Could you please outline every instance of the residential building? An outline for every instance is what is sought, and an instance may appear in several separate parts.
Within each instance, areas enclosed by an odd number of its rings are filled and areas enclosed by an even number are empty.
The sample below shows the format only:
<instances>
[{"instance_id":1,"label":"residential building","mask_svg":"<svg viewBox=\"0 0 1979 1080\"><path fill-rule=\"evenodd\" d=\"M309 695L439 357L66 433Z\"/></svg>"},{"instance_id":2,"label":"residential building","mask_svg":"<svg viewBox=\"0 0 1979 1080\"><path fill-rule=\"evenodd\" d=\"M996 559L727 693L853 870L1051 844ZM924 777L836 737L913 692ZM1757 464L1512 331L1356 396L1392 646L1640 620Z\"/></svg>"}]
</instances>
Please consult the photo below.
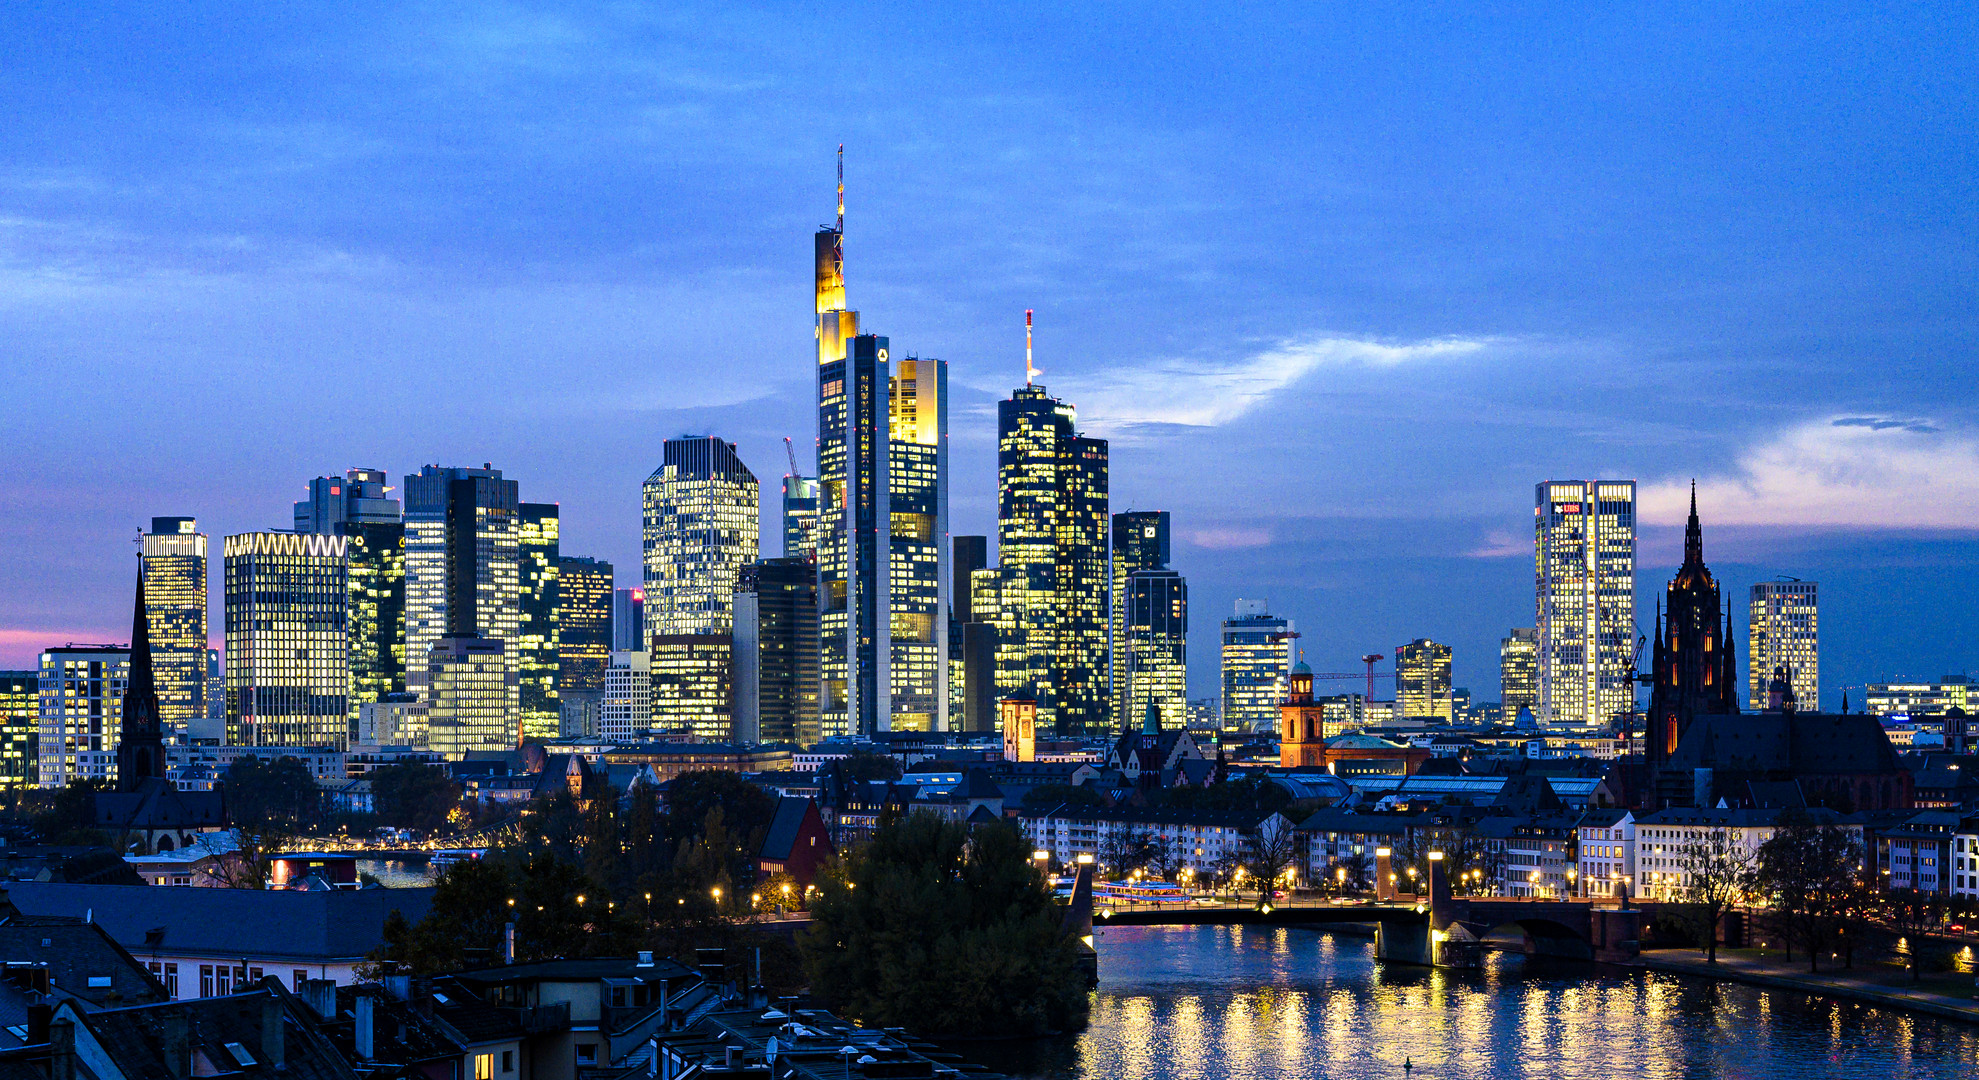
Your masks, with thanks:
<instances>
[{"instance_id":1,"label":"residential building","mask_svg":"<svg viewBox=\"0 0 1979 1080\"><path fill-rule=\"evenodd\" d=\"M1041 729L1061 735L1095 735L1107 730L1108 631L1108 451L1106 442L1078 434L1074 407L1048 395L1043 387L1026 384L998 405L998 560L994 580L995 609L982 614L996 626L996 681L999 694L1024 693L1036 700Z\"/></svg>"},{"instance_id":2,"label":"residential building","mask_svg":"<svg viewBox=\"0 0 1979 1080\"><path fill-rule=\"evenodd\" d=\"M115 781L116 754L130 653L126 645L69 645L43 650L36 683L39 700L39 724L37 756L38 785L45 788L62 788L77 780Z\"/></svg>"},{"instance_id":3,"label":"residential building","mask_svg":"<svg viewBox=\"0 0 1979 1080\"><path fill-rule=\"evenodd\" d=\"M1979 899L1979 815L1968 814L1961 817L1953 835L1951 863L1951 895L1969 899Z\"/></svg>"},{"instance_id":4,"label":"residential building","mask_svg":"<svg viewBox=\"0 0 1979 1080\"><path fill-rule=\"evenodd\" d=\"M39 672L34 670L0 670L0 793L38 786L38 753L40 726Z\"/></svg>"},{"instance_id":5,"label":"residential building","mask_svg":"<svg viewBox=\"0 0 1979 1080\"><path fill-rule=\"evenodd\" d=\"M1294 662L1294 634L1291 620L1268 614L1266 601L1238 599L1232 617L1222 622L1221 647L1222 671L1222 729L1250 732L1271 731L1279 719L1279 708L1287 693L1289 672Z\"/></svg>"},{"instance_id":6,"label":"residential building","mask_svg":"<svg viewBox=\"0 0 1979 1080\"><path fill-rule=\"evenodd\" d=\"M1723 852L1727 858L1745 865L1756 864L1758 850L1776 832L1781 809L1729 809L1669 808L1638 818L1635 896L1644 901L1679 901L1687 898L1693 854ZM1818 808L1806 811L1820 823L1834 823L1839 820L1833 811Z\"/></svg>"},{"instance_id":7,"label":"residential building","mask_svg":"<svg viewBox=\"0 0 1979 1080\"><path fill-rule=\"evenodd\" d=\"M471 752L510 749L519 744L520 732L515 721L514 667L503 642L465 634L448 634L437 638L427 652L422 681L427 720L427 747L444 755L450 761L464 760Z\"/></svg>"},{"instance_id":8,"label":"residential building","mask_svg":"<svg viewBox=\"0 0 1979 1080\"><path fill-rule=\"evenodd\" d=\"M635 734L651 730L649 655L643 650L615 651L610 656L595 734L599 739L618 743L629 742Z\"/></svg>"},{"instance_id":9,"label":"residential building","mask_svg":"<svg viewBox=\"0 0 1979 1080\"><path fill-rule=\"evenodd\" d=\"M1819 708L1818 583L1787 578L1750 586L1748 630L1748 680L1747 709L1758 712L1766 708L1769 675L1777 667L1784 669L1798 704L1811 710Z\"/></svg>"},{"instance_id":10,"label":"residential building","mask_svg":"<svg viewBox=\"0 0 1979 1080\"><path fill-rule=\"evenodd\" d=\"M771 742L808 746L819 742L819 672L815 565L804 557L795 557L760 561L742 569L734 596L735 643L734 738L740 743Z\"/></svg>"},{"instance_id":11,"label":"residential building","mask_svg":"<svg viewBox=\"0 0 1979 1080\"><path fill-rule=\"evenodd\" d=\"M1505 896L1557 899L1577 896L1579 874L1574 854L1576 839L1576 816L1570 813L1544 812L1497 819L1491 823L1501 825L1502 855L1500 862L1501 878L1498 893Z\"/></svg>"},{"instance_id":12,"label":"residential building","mask_svg":"<svg viewBox=\"0 0 1979 1080\"><path fill-rule=\"evenodd\" d=\"M320 477L309 482L309 498L295 504L295 532L345 537L348 569L348 620L351 720L355 726L360 706L406 690L407 653L406 642L405 527L399 501L389 497L388 474L382 469L351 468L341 477Z\"/></svg>"},{"instance_id":13,"label":"residential building","mask_svg":"<svg viewBox=\"0 0 1979 1080\"><path fill-rule=\"evenodd\" d=\"M560 694L601 692L613 644L614 569L611 563L588 557L559 556L557 581L558 687Z\"/></svg>"},{"instance_id":14,"label":"residential building","mask_svg":"<svg viewBox=\"0 0 1979 1080\"><path fill-rule=\"evenodd\" d=\"M643 587L616 588L613 594L611 651L645 651L649 644L645 624Z\"/></svg>"},{"instance_id":15,"label":"residential building","mask_svg":"<svg viewBox=\"0 0 1979 1080\"><path fill-rule=\"evenodd\" d=\"M227 536L223 542L227 742L245 746L347 746L351 728L347 538L287 532L259 532Z\"/></svg>"},{"instance_id":16,"label":"residential building","mask_svg":"<svg viewBox=\"0 0 1979 1080\"><path fill-rule=\"evenodd\" d=\"M893 356L888 338L860 332L858 313L846 308L841 220L814 237L818 366L819 569L822 690L820 723L827 736L898 730L933 731L945 727L948 702L947 366L942 360Z\"/></svg>"},{"instance_id":17,"label":"residential building","mask_svg":"<svg viewBox=\"0 0 1979 1080\"><path fill-rule=\"evenodd\" d=\"M1513 628L1501 642L1500 662L1501 674L1500 708L1502 721L1509 723L1514 721L1522 708L1538 716L1538 640L1536 628Z\"/></svg>"},{"instance_id":18,"label":"residential building","mask_svg":"<svg viewBox=\"0 0 1979 1080\"><path fill-rule=\"evenodd\" d=\"M1579 897L1626 898L1636 878L1636 820L1631 810L1617 808L1594 808L1586 811L1576 825L1577 834Z\"/></svg>"},{"instance_id":19,"label":"residential building","mask_svg":"<svg viewBox=\"0 0 1979 1080\"><path fill-rule=\"evenodd\" d=\"M782 496L783 558L800 558L815 564L817 551L818 491L818 478L788 474L783 477Z\"/></svg>"},{"instance_id":20,"label":"residential building","mask_svg":"<svg viewBox=\"0 0 1979 1080\"><path fill-rule=\"evenodd\" d=\"M733 684L733 596L741 568L756 561L758 553L759 484L737 455L735 446L714 436L668 439L663 446L663 463L644 483L644 592L654 718L668 730L690 731L709 740L730 738Z\"/></svg>"},{"instance_id":21,"label":"residential building","mask_svg":"<svg viewBox=\"0 0 1979 1080\"><path fill-rule=\"evenodd\" d=\"M1634 710L1634 673L1635 481L1550 481L1535 485L1536 621L1539 698L1538 719L1549 724L1601 727Z\"/></svg>"},{"instance_id":22,"label":"residential building","mask_svg":"<svg viewBox=\"0 0 1979 1080\"><path fill-rule=\"evenodd\" d=\"M1889 890L1908 890L1937 895L1951 895L1956 885L1956 842L1963 814L1954 810L1927 810L1906 819L1898 827L1878 830L1875 835L1875 859Z\"/></svg>"},{"instance_id":23,"label":"residential building","mask_svg":"<svg viewBox=\"0 0 1979 1080\"><path fill-rule=\"evenodd\" d=\"M518 544L519 621L513 645L517 672L520 732L524 738L554 739L560 736L559 676L561 664L560 629L560 517L558 504L518 503Z\"/></svg>"},{"instance_id":24,"label":"residential building","mask_svg":"<svg viewBox=\"0 0 1979 1080\"><path fill-rule=\"evenodd\" d=\"M1024 808L1016 817L1035 848L1049 852L1054 865L1073 866L1081 855L1090 856L1102 868L1143 839L1159 844L1179 878L1212 881L1227 878L1244 857L1250 839L1292 829L1292 823L1276 812L1218 811L1118 807L1107 809L1062 805L1042 809Z\"/></svg>"},{"instance_id":25,"label":"residential building","mask_svg":"<svg viewBox=\"0 0 1979 1080\"><path fill-rule=\"evenodd\" d=\"M193 719L205 716L205 681L208 611L208 564L207 537L198 532L195 519L187 517L153 517L150 532L142 536L142 571L146 580L147 616L162 720L180 729Z\"/></svg>"},{"instance_id":26,"label":"residential building","mask_svg":"<svg viewBox=\"0 0 1979 1080\"><path fill-rule=\"evenodd\" d=\"M1397 704L1403 719L1426 719L1449 723L1454 721L1450 646L1426 639L1417 640L1395 647L1395 669Z\"/></svg>"},{"instance_id":27,"label":"residential building","mask_svg":"<svg viewBox=\"0 0 1979 1080\"><path fill-rule=\"evenodd\" d=\"M504 726L513 729L520 710L519 656L516 646L521 620L519 485L485 463L482 469L425 465L419 474L405 477L406 566L408 690L427 694L432 654L441 636L471 636L500 646L508 701ZM487 647L476 647L477 655L489 652Z\"/></svg>"},{"instance_id":28,"label":"residential building","mask_svg":"<svg viewBox=\"0 0 1979 1080\"><path fill-rule=\"evenodd\" d=\"M1126 653L1124 692L1119 696L1132 716L1144 715L1150 704L1158 708L1163 728L1178 729L1186 727L1186 694L1187 582L1178 572L1165 568L1134 571L1126 576L1124 639L1122 647Z\"/></svg>"},{"instance_id":29,"label":"residential building","mask_svg":"<svg viewBox=\"0 0 1979 1080\"><path fill-rule=\"evenodd\" d=\"M1110 683L1113 705L1111 721L1118 728L1137 723L1139 715L1129 699L1133 654L1129 647L1128 618L1130 611L1128 577L1136 571L1166 569L1171 553L1170 514L1166 511L1127 511L1113 515L1111 529L1111 574Z\"/></svg>"}]
</instances>

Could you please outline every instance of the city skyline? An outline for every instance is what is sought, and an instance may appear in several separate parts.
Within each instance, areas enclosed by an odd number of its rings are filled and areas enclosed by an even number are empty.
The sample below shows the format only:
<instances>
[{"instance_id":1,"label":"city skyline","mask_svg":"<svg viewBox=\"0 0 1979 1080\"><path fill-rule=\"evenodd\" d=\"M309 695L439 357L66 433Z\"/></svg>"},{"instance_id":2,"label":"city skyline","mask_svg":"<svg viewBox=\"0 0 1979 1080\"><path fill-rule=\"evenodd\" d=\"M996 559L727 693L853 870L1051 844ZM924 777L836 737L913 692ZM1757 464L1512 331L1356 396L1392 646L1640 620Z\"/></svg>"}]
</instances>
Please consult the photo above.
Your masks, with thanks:
<instances>
[{"instance_id":1,"label":"city skyline","mask_svg":"<svg viewBox=\"0 0 1979 1080\"><path fill-rule=\"evenodd\" d=\"M1176 513L1175 561L1205 612L1258 593L1312 634L1300 643L1321 670L1424 636L1452 644L1456 683L1487 699L1500 637L1527 624L1521 489L1550 475L1631 476L1641 484L1636 622L1678 560L1683 491L1697 475L1720 578L1734 591L1784 574L1823 582L1822 704L1838 705L1840 687L1886 676L1929 681L1974 664L1960 618L1976 566L1973 392L1952 375L1972 361L1962 270L1973 213L1957 196L1969 163L1936 151L1971 118L1971 78L1929 100L1901 92L1897 73L1944 66L1915 36L1874 57L1837 35L1787 44L1728 13L1654 30L1638 47L1682 55L1716 42L1782 50L1765 71L1712 47L1697 86L1756 85L1755 106L1719 125L1690 125L1705 90L1628 77L1631 53L1611 43L1500 39L1535 66L1516 84L1476 53L1448 62L1467 28L1427 17L1408 34L1353 18L1136 36L1217 49L1253 78L1186 88L1158 107L1121 98L1176 60L1167 43L1128 59L1098 49L1121 25L1075 29L1027 59L1028 15L984 15L982 44L965 46L915 14L887 17L950 56L985 49L1014 64L955 64L912 106L857 84L828 104L808 95L816 64L731 41L705 59L694 33L579 15L469 29L438 17L375 30L269 14L261 35L188 25L136 44L140 55L249 55L257 64L156 63L119 89L55 40L105 41L46 12L9 14L22 62L1 77L30 134L0 157L11 250L1 317L27 377L7 416L24 435L0 485L10 556L0 563L0 664L23 669L49 644L121 639L122 537L155 515L194 515L212 538L278 527L299 478L364 466L492 460L564 506L563 547L635 566L636 479L662 438L685 428L722 433L765 478L812 423L789 315L805 292L801 232L817 223L835 142L848 142L848 244L862 301L894 338L952 363L952 533L989 534L994 514L992 407L1022 369L1011 317L1035 306L1048 381L1112 447L1115 510L1159 505ZM315 40L323 66L423 100L462 135L453 147L338 95L334 78L273 100L298 72L280 41ZM982 124L981 102L1020 89L1043 116L1086 115L1094 126ZM451 400L399 389L446 378L463 354L485 365ZM1197 625L1190 696L1214 694L1215 654ZM685 132L695 169L653 165L645 146ZM1801 89L1814 72L1859 92L1847 108ZM373 191L403 230L357 214L353 190ZM1103 79L1070 81L1045 62L1097 60ZM1356 59L1317 74L1305 58L1345 44ZM763 139L720 138L721 124L767 118ZM1271 455L1236 434L1263 424L1286 435ZM702 78L661 78L639 58L655 54ZM625 112L621 81L665 109ZM876 16L855 8L844 21L875 41ZM268 339L296 361L270 379ZM137 414L115 453L97 436ZM503 397L499 387L532 380L554 390ZM71 401L58 423L26 402ZM594 139L544 140L579 123ZM1484 107L1452 112L1480 86ZM409 59L435 39L441 60Z\"/></svg>"}]
</instances>

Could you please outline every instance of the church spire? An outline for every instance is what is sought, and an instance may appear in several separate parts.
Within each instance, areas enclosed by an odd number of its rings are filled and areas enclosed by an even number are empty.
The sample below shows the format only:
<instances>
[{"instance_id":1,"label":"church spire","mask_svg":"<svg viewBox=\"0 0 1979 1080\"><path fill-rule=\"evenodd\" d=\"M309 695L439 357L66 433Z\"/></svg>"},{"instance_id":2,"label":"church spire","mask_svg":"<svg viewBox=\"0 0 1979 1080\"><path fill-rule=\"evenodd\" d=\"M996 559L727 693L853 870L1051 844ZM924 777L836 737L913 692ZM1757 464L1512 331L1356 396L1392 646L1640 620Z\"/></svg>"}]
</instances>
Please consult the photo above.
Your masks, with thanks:
<instances>
[{"instance_id":1,"label":"church spire","mask_svg":"<svg viewBox=\"0 0 1979 1080\"><path fill-rule=\"evenodd\" d=\"M1691 487L1690 509L1685 537L1685 565L1703 565L1702 551L1701 528L1697 508L1695 480L1693 479Z\"/></svg>"},{"instance_id":2,"label":"church spire","mask_svg":"<svg viewBox=\"0 0 1979 1080\"><path fill-rule=\"evenodd\" d=\"M119 742L117 746L118 791L136 792L147 778L163 778L165 771L165 754L149 637L143 572L140 567L137 582Z\"/></svg>"},{"instance_id":3,"label":"church spire","mask_svg":"<svg viewBox=\"0 0 1979 1080\"><path fill-rule=\"evenodd\" d=\"M137 578L132 627L129 649L130 653L123 715L127 728L134 713L140 718L157 715L155 678L149 641L147 607L143 574L141 568Z\"/></svg>"}]
</instances>

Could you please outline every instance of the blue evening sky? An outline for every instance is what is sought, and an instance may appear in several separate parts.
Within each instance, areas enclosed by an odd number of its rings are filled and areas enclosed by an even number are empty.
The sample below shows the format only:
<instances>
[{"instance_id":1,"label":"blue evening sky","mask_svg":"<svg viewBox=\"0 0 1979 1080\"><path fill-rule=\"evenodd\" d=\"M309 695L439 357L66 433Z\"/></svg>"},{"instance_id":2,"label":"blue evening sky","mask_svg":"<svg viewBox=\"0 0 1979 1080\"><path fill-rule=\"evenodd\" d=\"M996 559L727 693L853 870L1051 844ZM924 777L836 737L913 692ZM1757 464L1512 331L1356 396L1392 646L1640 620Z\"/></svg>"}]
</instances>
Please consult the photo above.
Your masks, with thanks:
<instances>
[{"instance_id":1,"label":"blue evening sky","mask_svg":"<svg viewBox=\"0 0 1979 1080\"><path fill-rule=\"evenodd\" d=\"M1316 669L1425 635L1454 644L1458 682L1495 699L1498 638L1532 621L1531 485L1544 478L1626 477L1643 483L1642 618L1678 558L1683 492L1699 479L1709 560L1740 607L1748 584L1785 573L1822 582L1823 688L1979 668L1979 416L1975 416L1979 18L1973 4L1493 5L1465 13L1409 5L499 5L33 4L0 6L0 420L0 665L27 666L42 645L127 634L131 535L153 515L194 514L213 537L286 524L307 478L352 467L496 463L533 499L562 503L566 553L599 555L638 576L638 487L668 436L712 431L737 442L773 504L785 435L813 441L809 241L832 211L832 150L847 144L847 269L852 305L897 348L950 361L954 530L994 532L994 402L1022 379L1022 309L1037 309L1040 380L1113 443L1114 508L1172 509L1192 598L1192 693L1216 693L1216 625L1235 597L1262 597L1297 621Z\"/></svg>"}]
</instances>

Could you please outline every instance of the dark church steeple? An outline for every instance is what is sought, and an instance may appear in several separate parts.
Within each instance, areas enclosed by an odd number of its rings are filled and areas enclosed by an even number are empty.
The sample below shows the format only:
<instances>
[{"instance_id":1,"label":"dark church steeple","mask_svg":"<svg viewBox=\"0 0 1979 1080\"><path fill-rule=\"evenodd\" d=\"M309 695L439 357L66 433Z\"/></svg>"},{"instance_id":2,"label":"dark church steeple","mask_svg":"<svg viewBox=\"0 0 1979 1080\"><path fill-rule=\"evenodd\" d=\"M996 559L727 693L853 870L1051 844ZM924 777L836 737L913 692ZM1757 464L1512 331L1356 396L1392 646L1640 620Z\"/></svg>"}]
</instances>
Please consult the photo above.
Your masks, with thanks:
<instances>
[{"instance_id":1,"label":"dark church steeple","mask_svg":"<svg viewBox=\"0 0 1979 1080\"><path fill-rule=\"evenodd\" d=\"M127 680L122 712L122 728L117 749L118 765L118 791L137 792L145 779L165 777L165 758L162 730L150 647L143 575L140 570L137 581Z\"/></svg>"},{"instance_id":2,"label":"dark church steeple","mask_svg":"<svg viewBox=\"0 0 1979 1080\"><path fill-rule=\"evenodd\" d=\"M1721 602L1720 589L1703 560L1701 528L1694 482L1686 530L1684 563L1669 584L1657 623L1655 647L1653 651L1654 676L1646 743L1647 762L1652 774L1668 760L1696 716L1737 714L1737 680L1731 615Z\"/></svg>"}]
</instances>

